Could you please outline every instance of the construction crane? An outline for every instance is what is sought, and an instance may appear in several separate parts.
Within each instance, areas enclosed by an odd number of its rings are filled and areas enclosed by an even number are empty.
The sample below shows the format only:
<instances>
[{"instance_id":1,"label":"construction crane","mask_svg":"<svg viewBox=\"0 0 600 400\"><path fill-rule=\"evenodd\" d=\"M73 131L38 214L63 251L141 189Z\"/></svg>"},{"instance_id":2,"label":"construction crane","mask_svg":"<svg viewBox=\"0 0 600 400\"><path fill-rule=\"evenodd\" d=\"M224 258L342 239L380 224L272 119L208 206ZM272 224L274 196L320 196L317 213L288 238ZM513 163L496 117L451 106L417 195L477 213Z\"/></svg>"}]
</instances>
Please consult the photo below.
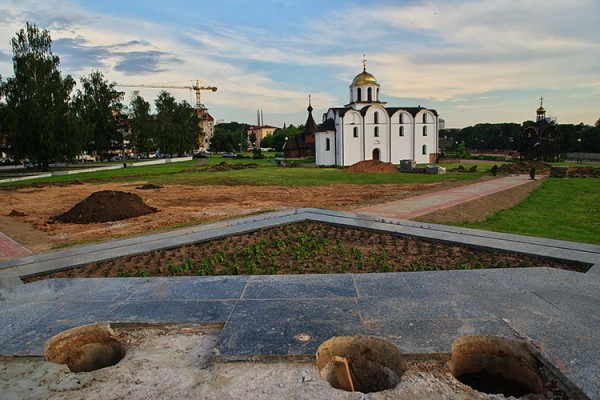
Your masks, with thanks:
<instances>
[{"instance_id":1,"label":"construction crane","mask_svg":"<svg viewBox=\"0 0 600 400\"><path fill-rule=\"evenodd\" d=\"M118 84L114 86L121 87L127 87L150 88L180 89L194 90L196 95L196 106L197 114L200 120L203 121L203 113L201 101L201 90L209 90L213 92L217 92L217 87L211 86L201 86L200 81L196 80L195 84L188 85L184 86L171 85L155 84Z\"/></svg>"}]
</instances>

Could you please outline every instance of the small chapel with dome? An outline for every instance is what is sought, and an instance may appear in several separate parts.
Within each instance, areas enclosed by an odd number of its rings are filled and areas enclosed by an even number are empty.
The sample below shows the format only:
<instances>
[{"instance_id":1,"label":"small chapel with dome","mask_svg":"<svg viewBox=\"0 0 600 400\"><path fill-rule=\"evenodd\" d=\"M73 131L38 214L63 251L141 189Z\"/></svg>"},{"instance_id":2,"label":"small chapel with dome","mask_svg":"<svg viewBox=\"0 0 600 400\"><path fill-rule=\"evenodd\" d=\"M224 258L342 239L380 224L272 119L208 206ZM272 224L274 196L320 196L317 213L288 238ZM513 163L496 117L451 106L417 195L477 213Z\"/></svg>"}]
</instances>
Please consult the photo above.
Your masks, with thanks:
<instances>
[{"instance_id":1,"label":"small chapel with dome","mask_svg":"<svg viewBox=\"0 0 600 400\"><path fill-rule=\"evenodd\" d=\"M366 58L363 58L363 71L354 78L350 86L350 101L346 106L330 108L324 115L322 123L318 126L314 135L315 151L315 161L317 165L326 166L334 165L347 166L366 160L377 160L399 164L401 160L409 159L421 163L435 163L437 158L439 125L437 111L419 106L415 107L390 107L380 100L380 85L375 77L366 70Z\"/></svg>"}]
</instances>

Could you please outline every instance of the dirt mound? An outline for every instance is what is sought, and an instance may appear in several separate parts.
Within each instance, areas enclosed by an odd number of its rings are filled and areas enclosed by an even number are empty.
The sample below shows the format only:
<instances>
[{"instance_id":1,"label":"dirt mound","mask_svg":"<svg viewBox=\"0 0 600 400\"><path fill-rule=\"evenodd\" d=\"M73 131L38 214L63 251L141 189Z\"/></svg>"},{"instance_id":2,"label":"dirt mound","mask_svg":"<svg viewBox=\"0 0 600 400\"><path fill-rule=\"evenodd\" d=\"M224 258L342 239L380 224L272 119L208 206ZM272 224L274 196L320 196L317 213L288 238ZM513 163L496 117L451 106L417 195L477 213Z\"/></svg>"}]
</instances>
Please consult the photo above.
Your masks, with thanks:
<instances>
[{"instance_id":1,"label":"dirt mound","mask_svg":"<svg viewBox=\"0 0 600 400\"><path fill-rule=\"evenodd\" d=\"M138 187L135 189L143 190L160 189L164 188L163 187L163 186L152 184L145 184L143 185Z\"/></svg>"},{"instance_id":2,"label":"dirt mound","mask_svg":"<svg viewBox=\"0 0 600 400\"><path fill-rule=\"evenodd\" d=\"M550 171L551 165L546 163L542 161L536 161L530 162L526 161L519 163L510 163L501 165L498 169L498 173L509 174L528 174L533 166L536 170L536 173L544 173Z\"/></svg>"},{"instance_id":3,"label":"dirt mound","mask_svg":"<svg viewBox=\"0 0 600 400\"><path fill-rule=\"evenodd\" d=\"M77 204L70 210L63 214L55 216L52 219L56 221L79 224L87 224L91 223L115 221L136 217L156 212L158 210L145 204L139 195L131 193L111 190L95 192L84 200Z\"/></svg>"},{"instance_id":4,"label":"dirt mound","mask_svg":"<svg viewBox=\"0 0 600 400\"><path fill-rule=\"evenodd\" d=\"M589 167L570 167L568 171L568 176L571 177L589 177L600 178L600 166L599 168Z\"/></svg>"},{"instance_id":5,"label":"dirt mound","mask_svg":"<svg viewBox=\"0 0 600 400\"><path fill-rule=\"evenodd\" d=\"M399 172L399 169L391 163L374 160L365 160L354 164L344 170L347 172L376 173L392 173Z\"/></svg>"},{"instance_id":6,"label":"dirt mound","mask_svg":"<svg viewBox=\"0 0 600 400\"><path fill-rule=\"evenodd\" d=\"M17 217L26 216L28 215L24 212L22 212L14 209L7 215L10 217Z\"/></svg>"},{"instance_id":7,"label":"dirt mound","mask_svg":"<svg viewBox=\"0 0 600 400\"><path fill-rule=\"evenodd\" d=\"M474 165L469 168L468 169L461 165L460 165L456 168L454 168L447 171L450 172L459 172L464 173L466 172L473 173L477 172L477 165Z\"/></svg>"},{"instance_id":8,"label":"dirt mound","mask_svg":"<svg viewBox=\"0 0 600 400\"><path fill-rule=\"evenodd\" d=\"M254 163L242 164L230 164L226 162L222 162L218 164L218 165L206 168L202 171L209 172L217 172L234 170L238 170L250 168L254 168L258 167L258 164Z\"/></svg>"}]
</instances>

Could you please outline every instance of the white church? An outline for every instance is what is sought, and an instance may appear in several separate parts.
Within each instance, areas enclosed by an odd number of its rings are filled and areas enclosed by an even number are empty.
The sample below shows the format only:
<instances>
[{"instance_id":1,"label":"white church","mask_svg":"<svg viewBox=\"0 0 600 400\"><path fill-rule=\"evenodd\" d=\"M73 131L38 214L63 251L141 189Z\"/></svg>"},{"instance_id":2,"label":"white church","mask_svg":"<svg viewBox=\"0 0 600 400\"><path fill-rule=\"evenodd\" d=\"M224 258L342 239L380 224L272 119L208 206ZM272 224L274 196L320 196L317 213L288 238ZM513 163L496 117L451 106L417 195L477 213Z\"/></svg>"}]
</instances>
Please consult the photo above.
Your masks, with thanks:
<instances>
[{"instance_id":1,"label":"white church","mask_svg":"<svg viewBox=\"0 0 600 400\"><path fill-rule=\"evenodd\" d=\"M380 85L374 76L366 71L366 59L363 59L363 71L354 78L350 86L350 103L343 107L331 108L323 116L323 121L317 128L315 135L315 160L317 165L326 166L349 166L363 160L377 160L399 164L401 160L409 159L421 163L435 163L437 158L439 125L437 111L421 107L387 107L385 102L380 101Z\"/></svg>"}]
</instances>

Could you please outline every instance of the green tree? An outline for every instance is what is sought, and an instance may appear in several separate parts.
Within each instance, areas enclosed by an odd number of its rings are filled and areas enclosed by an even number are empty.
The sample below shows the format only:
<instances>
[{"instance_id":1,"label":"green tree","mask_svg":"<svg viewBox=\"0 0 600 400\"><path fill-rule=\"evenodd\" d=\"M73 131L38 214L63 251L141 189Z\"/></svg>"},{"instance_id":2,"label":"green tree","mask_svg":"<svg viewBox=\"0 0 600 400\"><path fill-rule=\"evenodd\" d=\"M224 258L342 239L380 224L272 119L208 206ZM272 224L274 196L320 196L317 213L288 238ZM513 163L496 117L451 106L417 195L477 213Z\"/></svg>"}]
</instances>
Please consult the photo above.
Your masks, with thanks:
<instances>
[{"instance_id":1,"label":"green tree","mask_svg":"<svg viewBox=\"0 0 600 400\"><path fill-rule=\"evenodd\" d=\"M177 154L189 153L198 147L198 140L202 133L202 131L196 109L184 100L176 105L175 113L176 135L174 143L174 151L171 153L179 153Z\"/></svg>"},{"instance_id":2,"label":"green tree","mask_svg":"<svg viewBox=\"0 0 600 400\"><path fill-rule=\"evenodd\" d=\"M168 91L161 91L155 101L156 111L156 122L155 141L162 153L171 153L174 147L173 142L175 139L176 134L175 119L176 106L177 106L176 100Z\"/></svg>"},{"instance_id":3,"label":"green tree","mask_svg":"<svg viewBox=\"0 0 600 400\"><path fill-rule=\"evenodd\" d=\"M248 131L250 125L236 122L231 122L227 123L222 123L215 126L215 131L210 143L210 149L213 151L240 151L241 146L243 151L248 141L247 131Z\"/></svg>"},{"instance_id":4,"label":"green tree","mask_svg":"<svg viewBox=\"0 0 600 400\"><path fill-rule=\"evenodd\" d=\"M140 96L136 90L133 94L128 111L129 118L131 123L131 132L130 143L135 152L140 153L148 153L156 149L153 140L155 128L155 121L151 114L151 105Z\"/></svg>"},{"instance_id":5,"label":"green tree","mask_svg":"<svg viewBox=\"0 0 600 400\"><path fill-rule=\"evenodd\" d=\"M460 158L466 158L468 155L464 141L462 141L458 144L457 149L457 156Z\"/></svg>"},{"instance_id":6,"label":"green tree","mask_svg":"<svg viewBox=\"0 0 600 400\"><path fill-rule=\"evenodd\" d=\"M87 151L94 151L101 155L103 159L108 157L109 150L122 148L123 137L122 133L119 129L118 122L123 106L121 102L125 92L120 92L114 89L116 82L109 83L101 72L97 71L92 71L88 77L82 77L80 81L84 90L78 90L75 99L76 107L80 116L90 131L91 139L87 146Z\"/></svg>"},{"instance_id":7,"label":"green tree","mask_svg":"<svg viewBox=\"0 0 600 400\"><path fill-rule=\"evenodd\" d=\"M67 140L78 134L75 124L76 120L71 114L71 95L75 82L69 75L63 78L59 69L60 61L59 57L53 54L51 47L52 41L48 31L27 23L25 29L21 29L11 41L13 53L13 63L14 77L8 78L6 82L0 82L0 91L4 98L2 125L8 134L8 138L15 160L29 158L40 165L43 170L48 170L50 161L63 159L74 150L68 147L81 140Z\"/></svg>"}]
</instances>

